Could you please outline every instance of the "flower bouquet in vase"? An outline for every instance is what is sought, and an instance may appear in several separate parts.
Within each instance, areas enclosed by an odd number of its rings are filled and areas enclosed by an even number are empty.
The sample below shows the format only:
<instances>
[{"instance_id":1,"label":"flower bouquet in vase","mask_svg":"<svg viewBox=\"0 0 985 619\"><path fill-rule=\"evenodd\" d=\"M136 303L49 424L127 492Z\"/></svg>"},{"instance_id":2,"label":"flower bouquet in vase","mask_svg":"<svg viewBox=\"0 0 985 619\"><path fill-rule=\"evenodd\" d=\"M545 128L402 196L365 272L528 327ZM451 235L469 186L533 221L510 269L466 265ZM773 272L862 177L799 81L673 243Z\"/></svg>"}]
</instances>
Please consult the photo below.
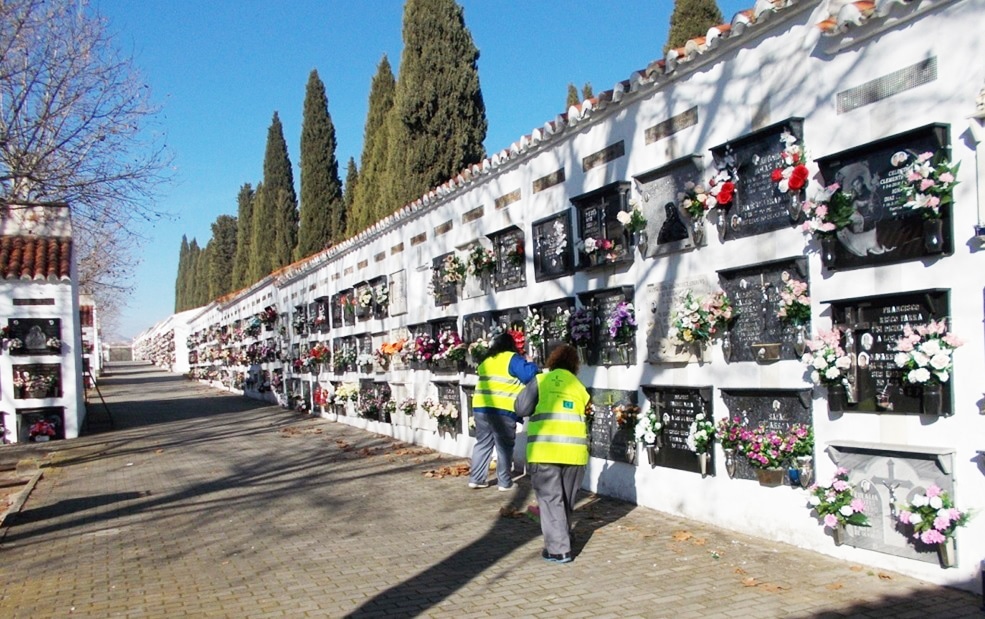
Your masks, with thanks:
<instances>
[{"instance_id":1,"label":"flower bouquet in vase","mask_svg":"<svg viewBox=\"0 0 985 619\"><path fill-rule=\"evenodd\" d=\"M896 354L894 358L897 367L902 368L905 383L921 387L922 407L924 414L941 415L943 408L943 384L948 382L953 368L952 355L955 349L963 345L963 341L948 332L946 322L941 320L914 327L908 324L903 326L903 335L896 343Z\"/></svg>"},{"instance_id":2,"label":"flower bouquet in vase","mask_svg":"<svg viewBox=\"0 0 985 619\"><path fill-rule=\"evenodd\" d=\"M821 330L815 338L806 342L807 351L802 358L802 362L808 367L813 384L826 386L828 390L828 406L830 411L844 411L847 407L847 400L846 381L853 362L841 346L841 331L837 327L830 330Z\"/></svg>"},{"instance_id":3,"label":"flower bouquet in vase","mask_svg":"<svg viewBox=\"0 0 985 619\"><path fill-rule=\"evenodd\" d=\"M690 424L688 436L686 442L689 449L695 453L698 459L700 471L703 478L707 476L707 467L715 437L716 427L710 418L706 416L704 412L700 412L695 415L694 421Z\"/></svg>"},{"instance_id":4,"label":"flower bouquet in vase","mask_svg":"<svg viewBox=\"0 0 985 619\"><path fill-rule=\"evenodd\" d=\"M628 211L621 211L617 213L616 218L630 236L630 245L639 247L641 252L645 253L648 242L646 230L647 224L647 220L640 209L637 200L631 200L630 205L631 209Z\"/></svg>"},{"instance_id":5,"label":"flower bouquet in vase","mask_svg":"<svg viewBox=\"0 0 985 619\"><path fill-rule=\"evenodd\" d=\"M787 271L781 273L781 279L783 286L780 292L780 301L777 316L783 323L793 325L796 330L795 338L792 344L795 354L799 357L803 355L806 350L806 341L805 326L810 323L811 315L811 301L809 296L807 283L792 277Z\"/></svg>"},{"instance_id":6,"label":"flower bouquet in vase","mask_svg":"<svg viewBox=\"0 0 985 619\"><path fill-rule=\"evenodd\" d=\"M854 486L849 483L849 471L843 468L838 468L830 482L811 485L808 489L810 493L808 504L816 513L817 518L828 528L832 529L835 544L840 546L845 541L845 527L848 525L870 527L868 518L864 513L865 505L862 499L856 497Z\"/></svg>"},{"instance_id":7,"label":"flower bouquet in vase","mask_svg":"<svg viewBox=\"0 0 985 619\"><path fill-rule=\"evenodd\" d=\"M719 421L716 428L716 436L723 450L725 457L725 463L726 471L730 478L734 478L737 464L735 457L737 451L742 448L744 441L748 439L751 434L743 425L741 419L737 417L731 418L726 417Z\"/></svg>"},{"instance_id":8,"label":"flower bouquet in vase","mask_svg":"<svg viewBox=\"0 0 985 619\"><path fill-rule=\"evenodd\" d=\"M779 192L790 196L790 202L788 206L788 213L793 221L797 221L801 214L800 199L809 181L810 172L804 163L805 159L802 145L798 144L798 138L788 131L784 130L780 139L784 146L781 155L782 166L773 170L771 177Z\"/></svg>"},{"instance_id":9,"label":"flower bouquet in vase","mask_svg":"<svg viewBox=\"0 0 985 619\"><path fill-rule=\"evenodd\" d=\"M636 441L642 443L646 449L651 467L656 467L656 456L662 445L662 434L663 424L657 412L651 404L643 411L637 415L636 422L634 429L634 434Z\"/></svg>"},{"instance_id":10,"label":"flower bouquet in vase","mask_svg":"<svg viewBox=\"0 0 985 619\"><path fill-rule=\"evenodd\" d=\"M767 430L764 426L760 426L752 431L748 439L743 442L742 450L748 461L755 469L760 485L770 487L782 486L784 474L783 466L790 456L792 449L792 442L786 437L773 431Z\"/></svg>"},{"instance_id":11,"label":"flower bouquet in vase","mask_svg":"<svg viewBox=\"0 0 985 619\"><path fill-rule=\"evenodd\" d=\"M822 263L829 268L834 266L837 258L836 249L839 231L852 227L861 233L864 225L853 204L852 197L841 191L839 184L836 183L818 190L813 199L803 202L802 209L806 220L801 224L801 230L806 234L812 235L820 244L820 255Z\"/></svg>"},{"instance_id":12,"label":"flower bouquet in vase","mask_svg":"<svg viewBox=\"0 0 985 619\"><path fill-rule=\"evenodd\" d=\"M914 492L909 503L898 506L897 520L901 526L909 529L909 535L915 543L935 547L938 552L942 568L953 567L956 563L954 538L958 527L967 525L969 514L956 508L952 498L948 493L932 483L924 493Z\"/></svg>"},{"instance_id":13,"label":"flower bouquet in vase","mask_svg":"<svg viewBox=\"0 0 985 619\"><path fill-rule=\"evenodd\" d=\"M943 222L943 210L953 202L953 192L960 163L953 166L944 158L943 152L936 154L925 152L916 156L901 151L892 156L891 161L894 166L903 167L903 173L906 183L903 187L903 207L919 213L924 218L924 248L929 253L939 253L944 251Z\"/></svg>"}]
</instances>

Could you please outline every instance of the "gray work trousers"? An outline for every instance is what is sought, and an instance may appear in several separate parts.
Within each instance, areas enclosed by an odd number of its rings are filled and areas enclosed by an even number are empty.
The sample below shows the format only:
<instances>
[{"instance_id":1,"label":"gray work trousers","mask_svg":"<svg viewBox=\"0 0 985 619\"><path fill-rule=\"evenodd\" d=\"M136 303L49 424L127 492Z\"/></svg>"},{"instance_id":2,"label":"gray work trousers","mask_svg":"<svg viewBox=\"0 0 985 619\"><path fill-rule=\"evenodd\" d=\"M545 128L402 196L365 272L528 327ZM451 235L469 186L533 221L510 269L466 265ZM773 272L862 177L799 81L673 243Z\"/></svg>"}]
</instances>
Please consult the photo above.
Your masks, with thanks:
<instances>
[{"instance_id":1,"label":"gray work trousers","mask_svg":"<svg viewBox=\"0 0 985 619\"><path fill-rule=\"evenodd\" d=\"M576 495L581 486L586 467L582 465L575 465L528 463L532 486L538 502L540 513L540 520L546 551L551 554L564 554L571 552L570 522L576 499Z\"/></svg>"}]
</instances>

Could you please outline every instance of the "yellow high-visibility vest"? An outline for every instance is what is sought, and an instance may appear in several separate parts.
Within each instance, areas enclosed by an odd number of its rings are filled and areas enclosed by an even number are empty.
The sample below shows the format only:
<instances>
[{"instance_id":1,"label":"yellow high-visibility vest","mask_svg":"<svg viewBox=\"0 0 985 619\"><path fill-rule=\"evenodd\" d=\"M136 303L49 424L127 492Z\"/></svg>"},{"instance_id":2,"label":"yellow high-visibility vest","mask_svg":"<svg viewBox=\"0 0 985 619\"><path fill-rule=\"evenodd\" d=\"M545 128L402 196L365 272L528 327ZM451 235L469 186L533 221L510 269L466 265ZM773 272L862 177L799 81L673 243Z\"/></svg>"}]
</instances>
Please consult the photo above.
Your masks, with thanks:
<instances>
[{"instance_id":1,"label":"yellow high-visibility vest","mask_svg":"<svg viewBox=\"0 0 985 619\"><path fill-rule=\"evenodd\" d=\"M509 374L509 366L515 352L502 352L486 359L477 368L478 379L472 401L473 412L479 413L505 414L511 417L515 417L513 411L515 398L523 388L523 384L515 377Z\"/></svg>"},{"instance_id":2,"label":"yellow high-visibility vest","mask_svg":"<svg viewBox=\"0 0 985 619\"><path fill-rule=\"evenodd\" d=\"M537 376L539 398L533 414L530 418L527 429L527 461L531 463L583 465L588 464L589 454L587 430L584 413L590 397L586 389L574 374L562 369L557 369Z\"/></svg>"}]
</instances>

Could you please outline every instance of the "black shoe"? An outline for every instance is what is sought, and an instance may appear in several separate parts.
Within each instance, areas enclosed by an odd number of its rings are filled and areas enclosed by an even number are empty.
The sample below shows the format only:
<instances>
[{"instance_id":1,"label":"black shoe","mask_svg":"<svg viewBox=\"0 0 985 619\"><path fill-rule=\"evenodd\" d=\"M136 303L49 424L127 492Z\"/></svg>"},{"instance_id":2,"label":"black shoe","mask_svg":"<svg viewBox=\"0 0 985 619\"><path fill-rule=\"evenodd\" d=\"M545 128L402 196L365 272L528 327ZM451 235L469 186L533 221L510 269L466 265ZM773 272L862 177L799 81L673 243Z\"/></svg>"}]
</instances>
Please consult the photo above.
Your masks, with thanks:
<instances>
[{"instance_id":1,"label":"black shoe","mask_svg":"<svg viewBox=\"0 0 985 619\"><path fill-rule=\"evenodd\" d=\"M542 557L547 561L555 563L559 563L563 564L572 562L573 558L570 552L561 554L549 554L545 548L542 552Z\"/></svg>"}]
</instances>

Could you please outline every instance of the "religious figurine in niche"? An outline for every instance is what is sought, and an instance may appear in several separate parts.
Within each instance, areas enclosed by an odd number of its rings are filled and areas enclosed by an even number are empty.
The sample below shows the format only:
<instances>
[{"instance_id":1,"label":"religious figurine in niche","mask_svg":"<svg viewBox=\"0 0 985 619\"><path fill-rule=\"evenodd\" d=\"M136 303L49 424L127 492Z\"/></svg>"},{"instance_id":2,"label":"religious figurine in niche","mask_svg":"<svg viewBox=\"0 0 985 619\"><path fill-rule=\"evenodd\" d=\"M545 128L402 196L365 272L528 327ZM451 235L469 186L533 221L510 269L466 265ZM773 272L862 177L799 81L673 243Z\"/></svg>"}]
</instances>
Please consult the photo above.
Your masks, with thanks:
<instances>
[{"instance_id":1,"label":"religious figurine in niche","mask_svg":"<svg viewBox=\"0 0 985 619\"><path fill-rule=\"evenodd\" d=\"M661 226L657 238L657 244L663 244L683 240L688 238L688 231L687 227L681 219L680 214L676 206L673 202L668 202L665 206L666 219Z\"/></svg>"},{"instance_id":2,"label":"religious figurine in niche","mask_svg":"<svg viewBox=\"0 0 985 619\"><path fill-rule=\"evenodd\" d=\"M836 181L842 188L842 192L851 198L854 209L850 224L837 232L837 236L846 250L857 256L879 255L893 251L896 247L887 247L881 239L886 235L880 231L880 223L882 218L881 195L877 190L879 183L879 176L871 174L867 162L856 162L843 167L836 175Z\"/></svg>"},{"instance_id":3,"label":"religious figurine in niche","mask_svg":"<svg viewBox=\"0 0 985 619\"><path fill-rule=\"evenodd\" d=\"M24 340L25 347L30 350L46 349L46 343L47 339L40 326L34 325L29 330Z\"/></svg>"}]
</instances>

